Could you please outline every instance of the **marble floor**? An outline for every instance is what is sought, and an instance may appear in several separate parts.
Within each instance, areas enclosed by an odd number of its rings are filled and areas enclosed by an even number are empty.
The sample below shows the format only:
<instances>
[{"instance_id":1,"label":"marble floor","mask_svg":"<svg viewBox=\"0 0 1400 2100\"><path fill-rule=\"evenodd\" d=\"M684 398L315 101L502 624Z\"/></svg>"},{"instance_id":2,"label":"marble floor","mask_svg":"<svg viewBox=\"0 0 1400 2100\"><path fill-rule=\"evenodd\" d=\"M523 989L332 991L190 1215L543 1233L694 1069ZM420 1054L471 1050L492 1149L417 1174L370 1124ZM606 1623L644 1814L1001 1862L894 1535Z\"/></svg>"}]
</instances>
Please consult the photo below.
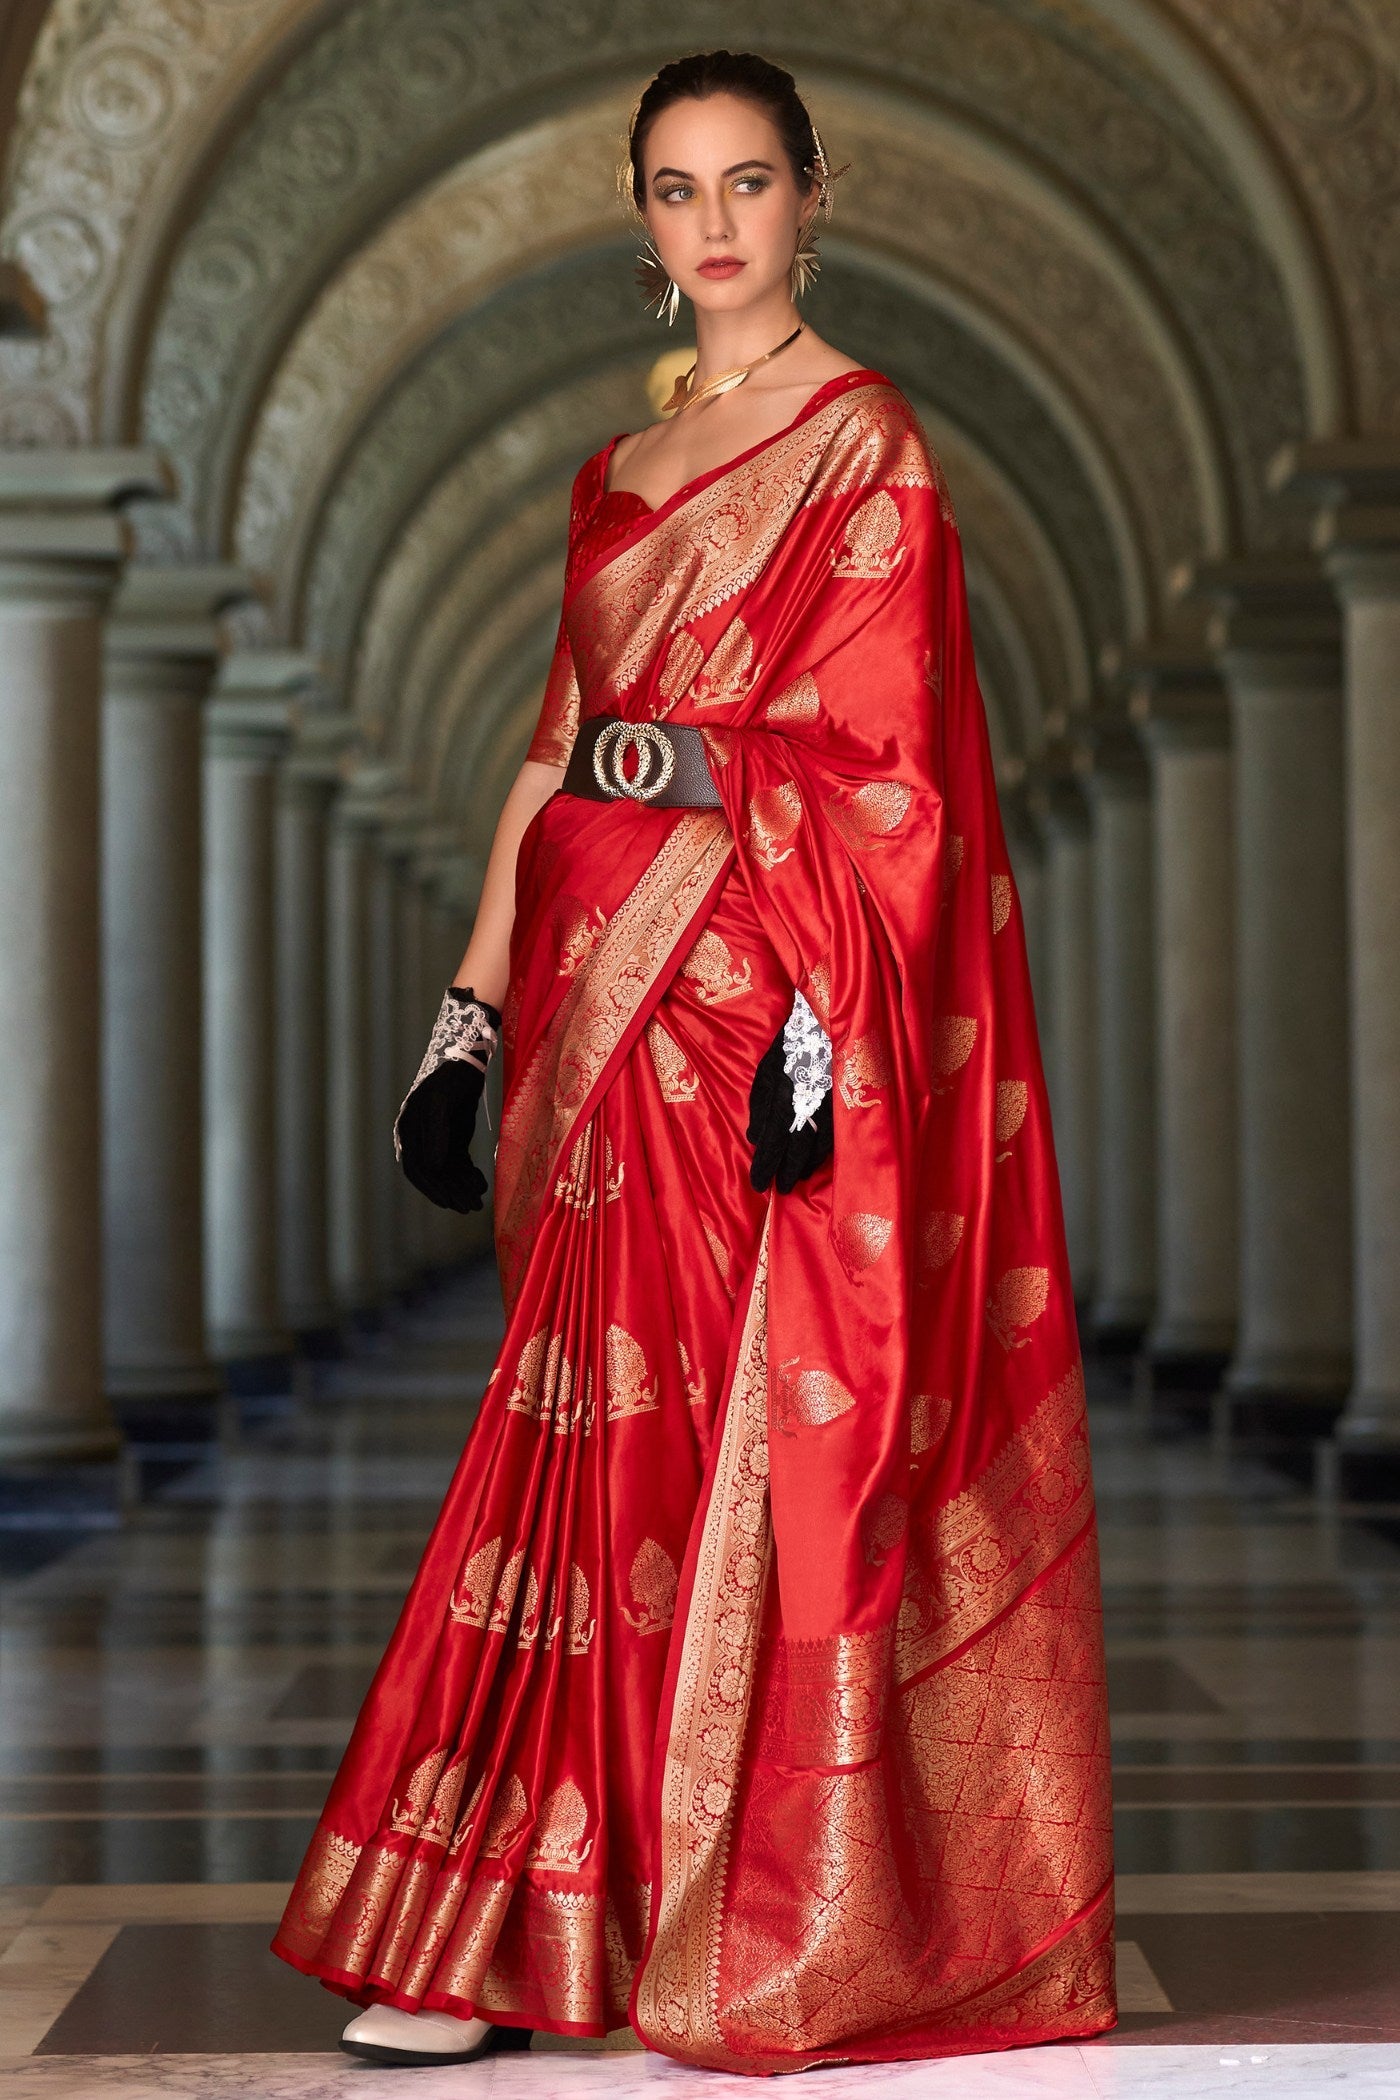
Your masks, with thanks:
<instances>
[{"instance_id":1,"label":"marble floor","mask_svg":"<svg viewBox=\"0 0 1400 2100\"><path fill-rule=\"evenodd\" d=\"M273 1960L266 1942L495 1352L499 1316L494 1277L485 1270L409 1309L342 1361L320 1365L300 1396L230 1413L218 1453L154 1485L123 1527L53 1530L9 1516L0 1532L0 2082L6 2097L258 2094L268 2100L478 2093L505 2100L753 2087L670 2065L613 2036L607 2047L538 2037L530 2053L459 2070L378 2073L335 2052L345 2005ZM1115 1739L1122 2024L1105 2042L935 2063L804 2074L803 2095L887 2094L1149 2096L1329 2094L1339 2086L1400 2097L1400 1510L1320 1504L1289 1475L1226 1449L1168 1406L1145 1419L1111 1369L1091 1365Z\"/></svg>"}]
</instances>

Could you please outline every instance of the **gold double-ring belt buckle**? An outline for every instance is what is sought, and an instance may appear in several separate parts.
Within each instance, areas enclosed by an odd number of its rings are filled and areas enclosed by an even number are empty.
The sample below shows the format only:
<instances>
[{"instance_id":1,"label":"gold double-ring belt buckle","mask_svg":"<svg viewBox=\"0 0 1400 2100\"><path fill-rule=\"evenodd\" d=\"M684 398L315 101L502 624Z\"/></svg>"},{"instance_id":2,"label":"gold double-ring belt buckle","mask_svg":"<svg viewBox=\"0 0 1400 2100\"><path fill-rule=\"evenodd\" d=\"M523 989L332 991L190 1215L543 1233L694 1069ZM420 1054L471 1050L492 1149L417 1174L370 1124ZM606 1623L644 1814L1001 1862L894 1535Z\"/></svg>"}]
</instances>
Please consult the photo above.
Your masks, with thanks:
<instances>
[{"instance_id":1,"label":"gold double-ring belt buckle","mask_svg":"<svg viewBox=\"0 0 1400 2100\"><path fill-rule=\"evenodd\" d=\"M622 795L647 803L664 791L676 769L676 748L670 736L657 724L613 721L597 736L592 755L593 772L600 788L610 796ZM637 772L630 781L623 771L624 754L629 748L637 750Z\"/></svg>"}]
</instances>

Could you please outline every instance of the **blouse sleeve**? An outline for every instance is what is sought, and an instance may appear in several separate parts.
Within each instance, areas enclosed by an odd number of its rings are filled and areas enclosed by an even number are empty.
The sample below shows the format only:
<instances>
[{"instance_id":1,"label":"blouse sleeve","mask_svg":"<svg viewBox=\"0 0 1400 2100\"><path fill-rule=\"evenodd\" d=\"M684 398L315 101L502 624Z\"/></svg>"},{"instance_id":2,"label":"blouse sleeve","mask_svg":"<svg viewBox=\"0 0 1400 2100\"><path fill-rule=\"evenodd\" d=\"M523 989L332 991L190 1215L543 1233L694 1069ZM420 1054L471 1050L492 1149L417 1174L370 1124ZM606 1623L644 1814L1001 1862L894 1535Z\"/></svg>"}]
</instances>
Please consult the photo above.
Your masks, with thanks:
<instances>
[{"instance_id":1,"label":"blouse sleeve","mask_svg":"<svg viewBox=\"0 0 1400 2100\"><path fill-rule=\"evenodd\" d=\"M562 612L538 721L526 754L528 759L555 766L567 766L579 725L580 692L564 617Z\"/></svg>"}]
</instances>

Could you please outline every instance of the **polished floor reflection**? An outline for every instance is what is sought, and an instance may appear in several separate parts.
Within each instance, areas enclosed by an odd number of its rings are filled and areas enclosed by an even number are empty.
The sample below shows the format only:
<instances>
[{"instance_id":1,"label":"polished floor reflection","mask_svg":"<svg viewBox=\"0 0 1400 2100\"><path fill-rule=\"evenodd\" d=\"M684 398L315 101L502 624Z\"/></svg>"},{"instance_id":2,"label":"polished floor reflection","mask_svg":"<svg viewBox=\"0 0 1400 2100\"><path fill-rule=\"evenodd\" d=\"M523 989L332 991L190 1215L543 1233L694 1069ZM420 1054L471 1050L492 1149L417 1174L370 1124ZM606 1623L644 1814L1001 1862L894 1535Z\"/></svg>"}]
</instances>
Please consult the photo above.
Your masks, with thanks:
<instances>
[{"instance_id":1,"label":"polished floor reflection","mask_svg":"<svg viewBox=\"0 0 1400 2100\"><path fill-rule=\"evenodd\" d=\"M0 2071L7 2095L330 2095L519 2093L521 2099L718 2083L628 2048L537 2040L531 2055L460 2070L377 2074L334 2053L345 2006L270 1958L266 1942L494 1355L500 1325L494 1276L485 1270L400 1316L349 1360L321 1366L307 1394L231 1419L221 1452L158 1486L122 1530L0 1532ZM1133 2095L1400 2089L1400 1520L1383 1509L1326 1507L1285 1473L1222 1450L1168 1406L1144 1422L1111 1370L1091 1367L1114 1716L1123 2022L1110 2041L948 2063L805 2074L803 2094L849 2093L855 2079L900 2093Z\"/></svg>"}]
</instances>

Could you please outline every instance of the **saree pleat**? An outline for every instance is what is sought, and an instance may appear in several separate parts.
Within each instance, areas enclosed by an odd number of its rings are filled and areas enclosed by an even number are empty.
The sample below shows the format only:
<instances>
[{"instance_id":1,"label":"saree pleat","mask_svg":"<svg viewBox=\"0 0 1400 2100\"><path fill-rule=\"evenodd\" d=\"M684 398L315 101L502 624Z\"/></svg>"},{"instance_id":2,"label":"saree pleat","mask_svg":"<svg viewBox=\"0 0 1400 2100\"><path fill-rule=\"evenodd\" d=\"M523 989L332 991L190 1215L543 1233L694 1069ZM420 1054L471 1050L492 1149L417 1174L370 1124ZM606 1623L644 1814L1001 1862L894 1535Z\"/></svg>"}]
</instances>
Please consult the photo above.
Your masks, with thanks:
<instances>
[{"instance_id":1,"label":"saree pleat","mask_svg":"<svg viewBox=\"0 0 1400 2100\"><path fill-rule=\"evenodd\" d=\"M629 2020L644 2043L688 2062L750 2072L985 2049L1101 2031L1113 2023L1111 1833L1101 1616L1082 1374L1020 915L1001 831L952 504L911 408L881 375L860 371L823 386L786 430L652 511L605 497L606 448L575 481L564 614L532 755L561 762L582 716L606 711L700 728L722 808L666 810L553 795L527 828L518 855L495 1202L506 1336L462 1458L290 1899L275 1950L348 1996L593 2035ZM752 1076L800 987L833 1040L834 1157L788 1197L753 1191L745 1129Z\"/></svg>"}]
</instances>

